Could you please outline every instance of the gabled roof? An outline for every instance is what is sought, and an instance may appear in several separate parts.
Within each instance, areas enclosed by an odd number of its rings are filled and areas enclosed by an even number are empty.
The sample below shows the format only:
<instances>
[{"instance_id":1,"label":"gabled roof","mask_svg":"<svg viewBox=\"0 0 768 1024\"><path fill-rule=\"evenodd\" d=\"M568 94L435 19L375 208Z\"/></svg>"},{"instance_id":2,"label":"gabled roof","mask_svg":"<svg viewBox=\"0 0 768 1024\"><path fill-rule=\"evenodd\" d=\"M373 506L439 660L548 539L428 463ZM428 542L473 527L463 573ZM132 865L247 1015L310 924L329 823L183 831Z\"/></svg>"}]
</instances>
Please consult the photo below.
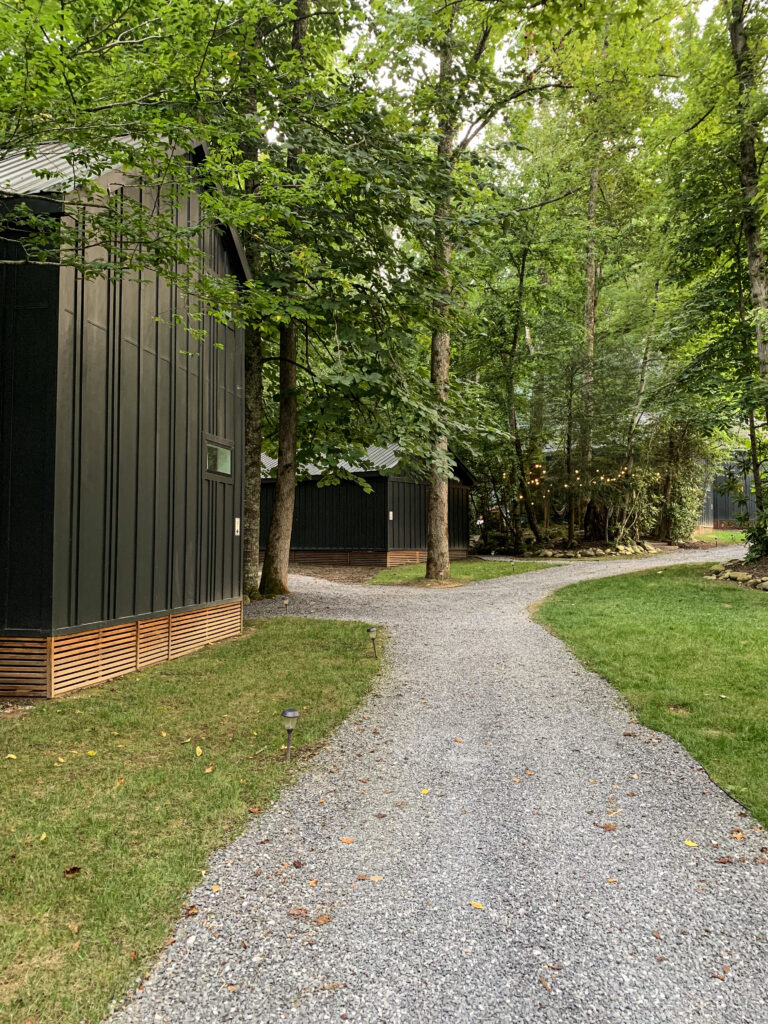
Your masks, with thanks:
<instances>
[{"instance_id":1,"label":"gabled roof","mask_svg":"<svg viewBox=\"0 0 768 1024\"><path fill-rule=\"evenodd\" d=\"M351 473L375 475L398 469L401 460L399 447L395 442L384 447L375 445L369 446L366 450L366 457L370 465L366 466L354 465L344 461L340 461L341 468ZM269 478L277 467L277 460L266 454L262 454L262 478ZM471 484L475 482L473 477L462 463L456 458L456 466L457 474L466 478L466 482ZM311 477L317 477L322 475L321 469L312 463L301 467L301 472Z\"/></svg>"},{"instance_id":2,"label":"gabled roof","mask_svg":"<svg viewBox=\"0 0 768 1024\"><path fill-rule=\"evenodd\" d=\"M16 151L0 159L0 196L12 197L17 196L60 196L77 189L77 178L81 180L88 175L88 170L74 159L72 147L64 143L45 143L38 146L31 156L22 151ZM233 261L238 267L238 276L242 282L250 280L252 276L238 232L228 225L222 224L225 242ZM206 158L206 146L201 143L195 147L192 155L196 165ZM120 169L120 165L104 168L103 173Z\"/></svg>"}]
</instances>

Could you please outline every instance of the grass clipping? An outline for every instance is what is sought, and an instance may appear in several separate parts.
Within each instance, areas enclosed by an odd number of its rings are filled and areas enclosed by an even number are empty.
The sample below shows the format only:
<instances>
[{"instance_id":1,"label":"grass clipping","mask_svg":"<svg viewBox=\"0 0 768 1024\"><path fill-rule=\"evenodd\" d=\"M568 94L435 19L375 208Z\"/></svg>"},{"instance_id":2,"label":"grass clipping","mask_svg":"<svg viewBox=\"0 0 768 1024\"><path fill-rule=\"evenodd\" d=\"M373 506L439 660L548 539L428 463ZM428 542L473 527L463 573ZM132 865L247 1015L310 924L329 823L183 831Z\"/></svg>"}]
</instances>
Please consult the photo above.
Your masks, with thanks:
<instances>
[{"instance_id":1,"label":"grass clipping","mask_svg":"<svg viewBox=\"0 0 768 1024\"><path fill-rule=\"evenodd\" d=\"M582 662L609 681L626 697L642 724L672 736L688 750L720 786L749 808L763 825L768 825L768 689L765 682L765 653L768 646L768 594L704 579L708 566L678 566L574 584L558 591L535 610L534 618L560 636Z\"/></svg>"},{"instance_id":2,"label":"grass clipping","mask_svg":"<svg viewBox=\"0 0 768 1024\"><path fill-rule=\"evenodd\" d=\"M250 626L242 638L37 708L24 717L0 722L0 841L5 883L0 890L0 1023L64 1024L101 1021L112 998L120 997L153 962L180 913L185 893L201 881L209 854L242 830L251 810L266 807L305 759L367 694L378 668L363 624L278 619ZM302 712L294 737L294 765L283 763L285 732L280 713L285 706L297 706Z\"/></svg>"}]
</instances>

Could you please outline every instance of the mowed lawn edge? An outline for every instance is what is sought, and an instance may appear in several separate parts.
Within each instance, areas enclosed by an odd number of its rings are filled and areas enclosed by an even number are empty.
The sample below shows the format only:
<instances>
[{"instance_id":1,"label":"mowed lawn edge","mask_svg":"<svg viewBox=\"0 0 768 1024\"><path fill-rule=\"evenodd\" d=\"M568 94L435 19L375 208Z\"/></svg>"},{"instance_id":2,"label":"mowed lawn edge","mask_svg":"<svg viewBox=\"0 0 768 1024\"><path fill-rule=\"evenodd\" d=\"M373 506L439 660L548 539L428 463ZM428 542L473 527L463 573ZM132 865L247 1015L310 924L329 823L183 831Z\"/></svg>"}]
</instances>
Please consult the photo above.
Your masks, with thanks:
<instances>
[{"instance_id":1,"label":"mowed lawn edge","mask_svg":"<svg viewBox=\"0 0 768 1024\"><path fill-rule=\"evenodd\" d=\"M476 560L469 559L451 562L449 583L462 585L474 582L520 574L552 567L552 562L537 562L522 560L511 562ZM382 569L367 582L376 585L426 584L425 576L426 568L424 562Z\"/></svg>"},{"instance_id":2,"label":"mowed lawn edge","mask_svg":"<svg viewBox=\"0 0 768 1024\"><path fill-rule=\"evenodd\" d=\"M210 853L232 839L294 779L327 737L368 694L379 671L364 624L281 618L246 624L244 635L189 656L38 706L21 718L0 719L0 841L4 877L0 892L0 1018L1 1024L73 1024L99 1021L155 961L185 905L185 894L203 880ZM285 732L280 712L286 705L300 708L291 766L284 763Z\"/></svg>"},{"instance_id":3,"label":"mowed lawn edge","mask_svg":"<svg viewBox=\"0 0 768 1024\"><path fill-rule=\"evenodd\" d=\"M613 685L627 700L641 724L674 737L705 768L715 782L746 806L763 825L768 825L768 683L766 679L766 653L768 642L768 594L705 578L707 565L675 566L572 584L558 590L533 610L533 619L562 639L581 662Z\"/></svg>"}]
</instances>

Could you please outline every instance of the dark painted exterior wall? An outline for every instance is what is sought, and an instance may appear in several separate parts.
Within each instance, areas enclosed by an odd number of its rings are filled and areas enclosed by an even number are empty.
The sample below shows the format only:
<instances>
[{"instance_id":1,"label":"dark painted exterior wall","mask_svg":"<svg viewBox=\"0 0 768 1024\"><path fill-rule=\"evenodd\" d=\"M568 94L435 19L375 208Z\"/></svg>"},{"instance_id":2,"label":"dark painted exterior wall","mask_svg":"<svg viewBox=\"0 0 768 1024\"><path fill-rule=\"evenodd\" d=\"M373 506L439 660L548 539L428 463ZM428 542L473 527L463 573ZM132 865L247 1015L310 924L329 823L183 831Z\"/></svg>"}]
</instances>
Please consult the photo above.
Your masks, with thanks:
<instances>
[{"instance_id":1,"label":"dark painted exterior wall","mask_svg":"<svg viewBox=\"0 0 768 1024\"><path fill-rule=\"evenodd\" d=\"M291 547L296 549L315 550L387 550L387 479L374 476L368 480L374 489L367 494L360 485L351 481L342 481L337 485L320 487L310 480L300 482L296 489ZM261 492L262 500L260 534L261 548L266 546L274 499L274 480L263 480Z\"/></svg>"},{"instance_id":2,"label":"dark painted exterior wall","mask_svg":"<svg viewBox=\"0 0 768 1024\"><path fill-rule=\"evenodd\" d=\"M410 550L425 549L427 544L426 516L427 502L427 485L398 477L368 476L374 492L367 495L360 485L346 480L337 485L320 487L310 479L297 484L291 548L297 550ZM451 548L467 548L469 541L468 516L468 486L451 484L449 490L449 536ZM264 480L262 484L261 547L265 547L271 520L274 495L274 480Z\"/></svg>"},{"instance_id":3,"label":"dark painted exterior wall","mask_svg":"<svg viewBox=\"0 0 768 1024\"><path fill-rule=\"evenodd\" d=\"M393 512L393 518L388 524L388 550L408 550L425 549L427 545L427 513L428 485L397 477L389 477L390 508ZM469 486L451 483L449 487L449 548L467 548L469 543L468 510Z\"/></svg>"},{"instance_id":4,"label":"dark painted exterior wall","mask_svg":"<svg viewBox=\"0 0 768 1024\"><path fill-rule=\"evenodd\" d=\"M47 633L122 621L241 597L241 537L235 535L235 519L242 515L243 350L241 333L205 317L206 341L198 341L173 321L186 313L188 296L148 272L140 282L103 277L86 281L69 268L57 273L52 287L49 269L28 268L32 283L3 277L2 308L12 310L13 326L3 328L0 360L15 367L12 384L3 372L3 403L0 457L3 470L3 507L13 506L0 521L0 557L11 561L0 606L0 634ZM205 472L205 438L216 439L233 450L231 477ZM211 230L205 246L213 267L222 274L236 272L224 237ZM195 196L177 214L181 222L194 223L199 213ZM29 601L19 601L26 592L21 576L29 577ZM45 294L45 308L30 301ZM40 606L30 607L33 593Z\"/></svg>"},{"instance_id":5,"label":"dark painted exterior wall","mask_svg":"<svg viewBox=\"0 0 768 1024\"><path fill-rule=\"evenodd\" d=\"M55 445L58 294L58 271L54 268L0 265L0 632L11 623L23 624L33 629L44 629L51 619L53 528L53 493ZM0 255L5 259L21 258L20 247L0 242Z\"/></svg>"}]
</instances>

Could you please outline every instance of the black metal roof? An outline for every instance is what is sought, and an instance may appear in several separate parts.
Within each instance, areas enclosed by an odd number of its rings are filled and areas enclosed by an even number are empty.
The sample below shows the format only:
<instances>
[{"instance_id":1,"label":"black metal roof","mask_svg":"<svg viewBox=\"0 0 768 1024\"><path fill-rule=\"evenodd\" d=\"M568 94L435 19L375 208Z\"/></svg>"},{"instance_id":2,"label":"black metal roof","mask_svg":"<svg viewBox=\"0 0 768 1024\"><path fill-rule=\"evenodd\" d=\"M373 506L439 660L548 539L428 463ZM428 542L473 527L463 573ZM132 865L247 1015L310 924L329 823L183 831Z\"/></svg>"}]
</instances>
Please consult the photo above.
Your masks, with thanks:
<instances>
[{"instance_id":1,"label":"black metal roof","mask_svg":"<svg viewBox=\"0 0 768 1024\"><path fill-rule=\"evenodd\" d=\"M50 142L39 145L32 155L19 151L13 152L0 159L0 196L26 196L30 197L64 195L78 188L78 181L90 175L88 168L78 162L70 144ZM252 276L238 232L229 225L223 224L226 242L238 267L240 280L250 280ZM207 158L207 147L201 143L196 146L193 153L195 164ZM103 174L120 169L120 164L104 168Z\"/></svg>"},{"instance_id":2,"label":"black metal roof","mask_svg":"<svg viewBox=\"0 0 768 1024\"><path fill-rule=\"evenodd\" d=\"M369 474L382 474L387 471L395 471L401 462L399 446L395 443L384 446L371 445L366 450L366 458L369 464L365 466L351 464L345 461L340 462L340 467L350 473ZM266 454L262 454L262 478L270 478L277 466L277 460ZM301 467L301 472L311 477L317 477L322 475L322 470L317 466L311 463ZM476 483L472 475L460 461L456 458L456 469L460 475L464 476L469 484Z\"/></svg>"}]
</instances>

